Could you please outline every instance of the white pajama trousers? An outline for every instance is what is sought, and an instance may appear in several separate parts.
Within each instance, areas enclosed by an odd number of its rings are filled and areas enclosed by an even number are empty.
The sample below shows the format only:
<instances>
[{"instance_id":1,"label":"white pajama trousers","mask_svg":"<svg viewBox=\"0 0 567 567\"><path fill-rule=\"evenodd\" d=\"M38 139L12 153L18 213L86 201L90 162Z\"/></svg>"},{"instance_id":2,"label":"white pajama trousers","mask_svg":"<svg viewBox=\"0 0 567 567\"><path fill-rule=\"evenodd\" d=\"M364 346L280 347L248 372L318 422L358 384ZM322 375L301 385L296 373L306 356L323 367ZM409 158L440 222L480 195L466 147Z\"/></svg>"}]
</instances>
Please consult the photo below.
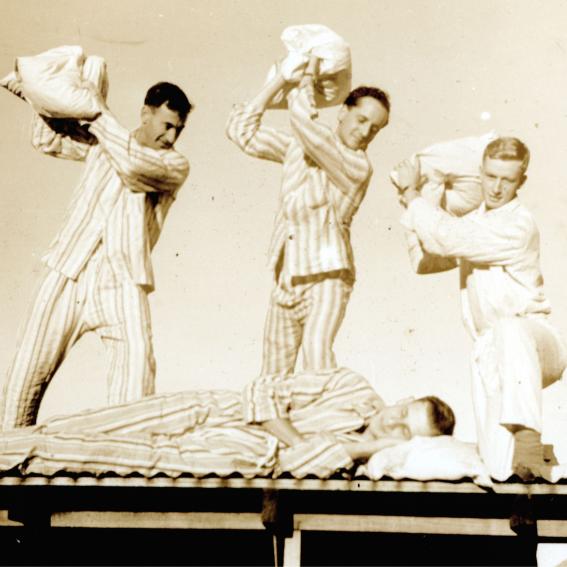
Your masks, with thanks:
<instances>
[{"instance_id":1,"label":"white pajama trousers","mask_svg":"<svg viewBox=\"0 0 567 567\"><path fill-rule=\"evenodd\" d=\"M98 248L76 280L71 280L55 270L48 270L42 280L20 336L17 351L7 376L0 408L0 425L4 430L35 424L43 394L51 379L76 341L86 332L93 331L99 335L110 354L107 400L109 404L118 404L138 399L154 393L155 362L152 345L150 311L146 292L127 278L117 278Z\"/></svg>"},{"instance_id":2,"label":"white pajama trousers","mask_svg":"<svg viewBox=\"0 0 567 567\"><path fill-rule=\"evenodd\" d=\"M297 357L301 348L304 370L323 370L337 367L333 347L333 343L344 317L352 289L351 285L339 277L332 277L313 283L307 284L303 291L297 293L297 300L293 302L278 300L278 289L273 293L265 324L263 346L263 354L262 375L283 372L291 375L294 371Z\"/></svg>"},{"instance_id":3,"label":"white pajama trousers","mask_svg":"<svg viewBox=\"0 0 567 567\"><path fill-rule=\"evenodd\" d=\"M520 426L542 432L542 389L560 378L567 365L567 350L560 334L544 318L530 318L512 317L502 319L485 331L476 339L472 359L472 385L473 403L476 421L479 452L491 475L496 480L503 481L511 476L514 451L514 436L509 427Z\"/></svg>"}]
</instances>

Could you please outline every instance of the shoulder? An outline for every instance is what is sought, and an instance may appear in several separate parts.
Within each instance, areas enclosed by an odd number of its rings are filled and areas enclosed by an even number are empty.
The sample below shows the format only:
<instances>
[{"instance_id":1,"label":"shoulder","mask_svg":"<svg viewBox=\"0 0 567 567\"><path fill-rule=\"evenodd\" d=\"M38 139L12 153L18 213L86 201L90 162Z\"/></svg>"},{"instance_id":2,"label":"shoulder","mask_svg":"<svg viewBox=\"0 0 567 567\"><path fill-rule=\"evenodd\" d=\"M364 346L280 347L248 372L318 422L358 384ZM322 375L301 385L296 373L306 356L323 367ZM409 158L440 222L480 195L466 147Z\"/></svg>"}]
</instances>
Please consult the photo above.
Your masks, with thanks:
<instances>
[{"instance_id":1,"label":"shoulder","mask_svg":"<svg viewBox=\"0 0 567 567\"><path fill-rule=\"evenodd\" d=\"M522 203L517 199L510 203L510 208L504 212L508 221L508 222L516 228L516 230L523 232L527 235L536 234L539 232L536 221L532 212Z\"/></svg>"}]
</instances>

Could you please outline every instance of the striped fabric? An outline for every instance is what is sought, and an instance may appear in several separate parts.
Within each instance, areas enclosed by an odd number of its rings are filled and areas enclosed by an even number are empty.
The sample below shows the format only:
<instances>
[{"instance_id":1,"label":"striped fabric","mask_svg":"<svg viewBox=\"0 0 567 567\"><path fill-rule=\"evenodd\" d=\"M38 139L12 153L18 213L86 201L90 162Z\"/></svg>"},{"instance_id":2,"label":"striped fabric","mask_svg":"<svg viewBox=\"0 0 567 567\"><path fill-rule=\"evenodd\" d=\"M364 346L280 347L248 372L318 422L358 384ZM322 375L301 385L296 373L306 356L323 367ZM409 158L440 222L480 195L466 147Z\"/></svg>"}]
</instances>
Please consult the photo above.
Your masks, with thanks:
<instances>
[{"instance_id":1,"label":"striped fabric","mask_svg":"<svg viewBox=\"0 0 567 567\"><path fill-rule=\"evenodd\" d=\"M384 404L364 378L347 369L339 369L328 373L299 375L293 378L277 375L261 377L250 384L243 394L226 391L184 392L155 395L136 402L86 412L73 416L52 418L44 424L6 432L0 436L0 470L6 471L16 467L24 474L36 473L50 475L63 471L102 474L110 472L121 475L137 473L150 477L160 473L175 477L185 473L201 476L211 474L223 476L238 472L246 477L276 475L287 472L298 478L313 474L323 478L353 464L340 442L359 439L358 431ZM277 440L259 425L262 420L288 416L297 429L305 435L305 441L290 448L279 447Z\"/></svg>"},{"instance_id":2,"label":"striped fabric","mask_svg":"<svg viewBox=\"0 0 567 567\"><path fill-rule=\"evenodd\" d=\"M350 225L366 193L373 172L364 150L354 151L343 145L333 132L317 120L317 111L310 103L306 87L300 90L290 107L291 135L261 124L263 112L250 105L238 105L234 107L227 124L227 136L247 154L283 164L283 174L277 214L269 252L269 266L275 270L278 282L272 294L270 307L265 325L262 373L293 372L301 344L304 369L319 370L336 366L332 345L343 319L355 276L355 268L350 239Z\"/></svg>"},{"instance_id":3,"label":"striped fabric","mask_svg":"<svg viewBox=\"0 0 567 567\"><path fill-rule=\"evenodd\" d=\"M264 330L262 374L270 374L280 372L292 374L295 367L297 357L301 348L303 369L311 371L336 368L336 361L333 349L333 343L344 318L352 289L352 285L337 273L332 277L319 278L310 275L305 280L314 280L288 287L282 281L273 290Z\"/></svg>"},{"instance_id":4,"label":"striped fabric","mask_svg":"<svg viewBox=\"0 0 567 567\"><path fill-rule=\"evenodd\" d=\"M52 243L44 258L46 265L75 280L99 242L103 239L106 254L118 273L126 274L137 284L151 292L155 286L151 264L150 253L160 234L167 213L179 188L187 177L189 169L187 160L175 150L156 150L140 145L128 131L120 125L110 113L104 113L88 127L90 132L97 139L89 142L78 141L51 128L38 116L34 117L32 141L34 146L44 153L69 159L85 160L86 166L67 213L64 225Z\"/></svg>"},{"instance_id":5,"label":"striped fabric","mask_svg":"<svg viewBox=\"0 0 567 567\"><path fill-rule=\"evenodd\" d=\"M40 284L19 340L17 352L6 378L0 411L0 425L4 430L34 424L45 388L76 341L86 332L93 331L99 335L110 355L107 397L109 405L141 398L154 392L155 362L151 338L150 315L147 293L131 281L117 278L100 245L75 281L53 270L48 270Z\"/></svg>"},{"instance_id":6,"label":"striped fabric","mask_svg":"<svg viewBox=\"0 0 567 567\"><path fill-rule=\"evenodd\" d=\"M262 112L250 105L236 105L231 112L227 126L227 136L246 153L255 157L283 163L283 175L275 226L269 252L269 266L274 269L284 248L284 272L292 276L303 276L343 269L349 270L354 274L354 265L349 233L351 222L365 195L373 171L364 151L354 151L343 145L332 131L317 120L317 113L310 103L305 89L301 89L290 108L291 135L261 124Z\"/></svg>"},{"instance_id":7,"label":"striped fabric","mask_svg":"<svg viewBox=\"0 0 567 567\"><path fill-rule=\"evenodd\" d=\"M126 402L154 392L155 364L151 340L150 316L147 295L154 287L150 253L160 234L165 217L177 191L188 175L188 162L174 150L155 150L142 146L107 112L87 127L66 120L46 119L34 115L31 143L40 151L49 155L86 162L86 167L72 200L63 226L44 257L44 261L51 270L42 281L20 337L18 349L5 383L0 418L0 425L5 429L33 424L45 389L69 350L80 336L88 331L96 331L112 354L108 378L108 403Z\"/></svg>"}]
</instances>

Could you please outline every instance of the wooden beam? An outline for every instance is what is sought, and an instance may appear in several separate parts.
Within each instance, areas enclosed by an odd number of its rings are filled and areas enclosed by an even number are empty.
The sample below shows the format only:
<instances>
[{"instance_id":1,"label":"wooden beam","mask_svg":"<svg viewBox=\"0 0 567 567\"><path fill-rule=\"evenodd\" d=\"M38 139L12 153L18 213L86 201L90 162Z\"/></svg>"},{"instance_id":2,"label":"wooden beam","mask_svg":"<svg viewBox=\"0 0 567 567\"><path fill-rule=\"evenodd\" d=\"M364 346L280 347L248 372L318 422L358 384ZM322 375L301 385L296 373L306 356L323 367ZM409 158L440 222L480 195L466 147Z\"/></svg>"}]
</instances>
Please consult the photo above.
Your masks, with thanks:
<instances>
[{"instance_id":1,"label":"wooden beam","mask_svg":"<svg viewBox=\"0 0 567 567\"><path fill-rule=\"evenodd\" d=\"M296 514L294 524L295 530L316 531L361 532L412 533L458 535L511 536L517 535L510 529L509 519L491 518L433 517L354 515Z\"/></svg>"},{"instance_id":2,"label":"wooden beam","mask_svg":"<svg viewBox=\"0 0 567 567\"><path fill-rule=\"evenodd\" d=\"M169 529L254 530L264 530L260 514L256 513L180 512L137 512L93 511L68 511L64 512L54 512L51 517L51 527L115 528L146 528Z\"/></svg>"},{"instance_id":3,"label":"wooden beam","mask_svg":"<svg viewBox=\"0 0 567 567\"><path fill-rule=\"evenodd\" d=\"M283 563L283 567L299 567L301 564L301 530L294 530L292 537L285 540Z\"/></svg>"}]
</instances>

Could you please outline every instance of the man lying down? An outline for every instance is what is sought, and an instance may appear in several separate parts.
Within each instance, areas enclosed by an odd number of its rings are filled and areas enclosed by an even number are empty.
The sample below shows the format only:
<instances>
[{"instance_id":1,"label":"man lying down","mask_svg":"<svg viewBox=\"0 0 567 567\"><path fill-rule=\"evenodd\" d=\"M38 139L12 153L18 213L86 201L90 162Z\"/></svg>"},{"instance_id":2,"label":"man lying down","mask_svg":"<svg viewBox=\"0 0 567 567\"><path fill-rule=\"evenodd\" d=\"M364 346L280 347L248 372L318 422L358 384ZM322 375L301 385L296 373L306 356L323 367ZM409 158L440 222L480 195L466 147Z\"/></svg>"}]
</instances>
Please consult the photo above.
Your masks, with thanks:
<instances>
[{"instance_id":1,"label":"man lying down","mask_svg":"<svg viewBox=\"0 0 567 567\"><path fill-rule=\"evenodd\" d=\"M135 402L53 418L42 424L6 431L0 434L0 471L14 469L24 474L36 473L50 475L60 472L122 475L136 473L149 477L159 473L175 476L185 473L201 476L211 474L223 476L238 472L246 477L290 474L298 478L311 474L323 478L348 469L379 451L417 436L452 435L455 422L454 413L448 405L435 396L406 400L388 407L363 376L344 368L315 373L304 373L293 376L275 375L263 376L252 381L242 393L222 390L192 391L155 395Z\"/></svg>"}]
</instances>

